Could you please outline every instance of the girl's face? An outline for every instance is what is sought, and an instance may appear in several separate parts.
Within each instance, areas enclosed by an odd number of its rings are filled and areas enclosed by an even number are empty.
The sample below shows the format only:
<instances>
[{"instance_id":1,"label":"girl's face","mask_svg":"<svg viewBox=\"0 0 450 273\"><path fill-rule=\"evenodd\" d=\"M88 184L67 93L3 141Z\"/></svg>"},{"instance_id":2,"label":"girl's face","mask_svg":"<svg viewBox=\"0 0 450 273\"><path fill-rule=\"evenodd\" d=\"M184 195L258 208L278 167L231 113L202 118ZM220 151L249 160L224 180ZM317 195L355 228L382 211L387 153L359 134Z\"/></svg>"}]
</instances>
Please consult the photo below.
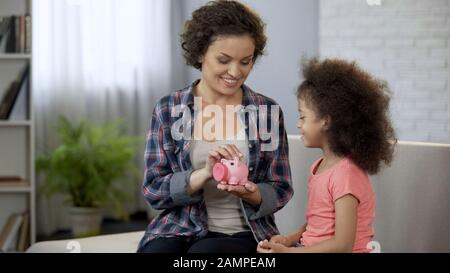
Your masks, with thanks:
<instances>
[{"instance_id":1,"label":"girl's face","mask_svg":"<svg viewBox=\"0 0 450 273\"><path fill-rule=\"evenodd\" d=\"M233 95L240 90L241 85L244 83L250 72L253 66L253 57L255 49L255 45L253 39L247 35L243 35L239 36L218 36L216 40L209 46L204 56L200 59L200 63L202 63L202 79L210 91L224 95Z\"/></svg>"},{"instance_id":2,"label":"girl's face","mask_svg":"<svg viewBox=\"0 0 450 273\"><path fill-rule=\"evenodd\" d=\"M300 130L300 134L305 147L314 148L322 148L325 140L325 133L327 126L327 120L318 118L316 114L308 105L303 99L298 99L299 120L296 127Z\"/></svg>"}]
</instances>

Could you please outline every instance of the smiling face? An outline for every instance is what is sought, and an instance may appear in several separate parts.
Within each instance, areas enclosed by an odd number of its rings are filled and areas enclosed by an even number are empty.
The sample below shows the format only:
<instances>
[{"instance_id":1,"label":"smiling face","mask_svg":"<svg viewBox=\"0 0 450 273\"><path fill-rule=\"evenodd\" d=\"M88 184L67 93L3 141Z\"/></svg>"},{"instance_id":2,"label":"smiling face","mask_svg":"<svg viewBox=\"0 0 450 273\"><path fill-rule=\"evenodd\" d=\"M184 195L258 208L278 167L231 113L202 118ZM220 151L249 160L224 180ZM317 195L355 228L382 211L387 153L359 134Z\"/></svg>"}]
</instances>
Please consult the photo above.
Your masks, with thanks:
<instances>
[{"instance_id":1,"label":"smiling face","mask_svg":"<svg viewBox=\"0 0 450 273\"><path fill-rule=\"evenodd\" d=\"M319 118L311 107L306 103L304 99L298 99L298 103L299 119L296 127L300 130L300 134L305 147L314 148L322 148L326 138L325 132L327 128L327 120Z\"/></svg>"},{"instance_id":2,"label":"smiling face","mask_svg":"<svg viewBox=\"0 0 450 273\"><path fill-rule=\"evenodd\" d=\"M254 39L247 35L239 36L218 36L214 42L209 46L205 55L200 60L202 67L201 66L203 84L206 88L207 92L211 92L215 95L222 95L231 96L237 93L247 78L253 66L253 60L255 49Z\"/></svg>"}]
</instances>

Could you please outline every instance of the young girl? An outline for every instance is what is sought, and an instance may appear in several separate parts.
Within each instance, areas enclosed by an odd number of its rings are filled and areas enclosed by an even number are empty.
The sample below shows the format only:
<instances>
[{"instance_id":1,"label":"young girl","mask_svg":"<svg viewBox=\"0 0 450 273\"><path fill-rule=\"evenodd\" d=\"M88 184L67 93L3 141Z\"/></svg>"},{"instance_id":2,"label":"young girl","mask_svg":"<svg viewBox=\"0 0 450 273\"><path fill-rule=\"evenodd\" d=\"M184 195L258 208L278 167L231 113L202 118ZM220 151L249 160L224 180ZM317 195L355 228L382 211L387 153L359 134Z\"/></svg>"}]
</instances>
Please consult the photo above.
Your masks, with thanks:
<instances>
[{"instance_id":1,"label":"young girl","mask_svg":"<svg viewBox=\"0 0 450 273\"><path fill-rule=\"evenodd\" d=\"M323 157L317 160L310 169L308 185L308 200L306 214L306 223L296 231L288 235L274 235L269 241L265 240L258 244L257 251L263 253L290 252L369 252L367 245L375 235L373 227L375 204L375 196L368 175L378 173L383 162L387 165L391 162L396 141L394 131L390 121L388 110L390 97L386 83L374 79L355 64L340 60L323 60L312 59L304 64L303 74L305 79L299 87L297 93L300 117L298 125L303 143L306 147L323 149Z\"/></svg>"}]
</instances>

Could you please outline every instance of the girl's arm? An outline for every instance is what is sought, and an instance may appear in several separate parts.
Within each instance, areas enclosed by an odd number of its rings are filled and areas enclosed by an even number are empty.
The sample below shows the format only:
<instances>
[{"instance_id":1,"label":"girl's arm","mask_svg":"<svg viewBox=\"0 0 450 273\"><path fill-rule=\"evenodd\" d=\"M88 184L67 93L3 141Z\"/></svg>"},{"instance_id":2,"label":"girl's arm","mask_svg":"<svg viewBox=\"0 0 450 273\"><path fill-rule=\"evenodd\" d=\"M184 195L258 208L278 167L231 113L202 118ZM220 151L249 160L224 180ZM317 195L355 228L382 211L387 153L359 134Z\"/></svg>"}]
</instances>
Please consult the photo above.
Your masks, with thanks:
<instances>
[{"instance_id":1,"label":"girl's arm","mask_svg":"<svg viewBox=\"0 0 450 273\"><path fill-rule=\"evenodd\" d=\"M335 233L334 237L311 246L301 247L287 247L279 243L269 242L266 240L259 243L258 248L258 252L267 253L307 253L330 252L350 252L352 251L356 235L358 200L352 195L348 194L336 200L335 205L336 214L335 227ZM293 239L297 237L301 229L299 231L288 236Z\"/></svg>"},{"instance_id":2,"label":"girl's arm","mask_svg":"<svg viewBox=\"0 0 450 273\"><path fill-rule=\"evenodd\" d=\"M294 232L287 235L286 237L287 237L290 244L290 245L294 245L294 244L299 242L302 235L306 230L306 225L307 225L306 223L299 228L299 229Z\"/></svg>"},{"instance_id":3,"label":"girl's arm","mask_svg":"<svg viewBox=\"0 0 450 273\"><path fill-rule=\"evenodd\" d=\"M335 234L333 238L326 240L314 245L305 247L289 248L290 252L300 253L315 252L351 252L355 242L357 222L357 214L358 200L352 195L348 194L335 201L336 218L335 223Z\"/></svg>"}]
</instances>

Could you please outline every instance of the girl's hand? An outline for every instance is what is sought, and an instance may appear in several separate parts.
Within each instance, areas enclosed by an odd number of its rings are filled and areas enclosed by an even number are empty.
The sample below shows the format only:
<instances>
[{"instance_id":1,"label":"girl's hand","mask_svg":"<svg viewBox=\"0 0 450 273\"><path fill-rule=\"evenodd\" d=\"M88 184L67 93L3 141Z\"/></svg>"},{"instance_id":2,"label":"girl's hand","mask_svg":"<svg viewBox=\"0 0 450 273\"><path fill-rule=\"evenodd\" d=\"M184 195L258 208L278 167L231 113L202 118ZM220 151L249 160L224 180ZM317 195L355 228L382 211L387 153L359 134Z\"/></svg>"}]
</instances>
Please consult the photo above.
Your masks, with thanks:
<instances>
[{"instance_id":1,"label":"girl's hand","mask_svg":"<svg viewBox=\"0 0 450 273\"><path fill-rule=\"evenodd\" d=\"M259 253L286 253L290 252L290 248L278 243L273 243L266 240L258 242L257 251Z\"/></svg>"},{"instance_id":2,"label":"girl's hand","mask_svg":"<svg viewBox=\"0 0 450 273\"><path fill-rule=\"evenodd\" d=\"M207 161L206 159L205 169L211 178L212 176L212 170L214 165L219 162L223 158L230 160L234 158L235 157L241 158L243 156L239 149L234 145L232 144L227 144L219 147L210 151L208 154Z\"/></svg>"},{"instance_id":3,"label":"girl's hand","mask_svg":"<svg viewBox=\"0 0 450 273\"><path fill-rule=\"evenodd\" d=\"M281 244L287 247L290 247L291 245L291 244L287 236L281 235L276 235L272 236L269 242L272 243L276 243Z\"/></svg>"}]
</instances>

